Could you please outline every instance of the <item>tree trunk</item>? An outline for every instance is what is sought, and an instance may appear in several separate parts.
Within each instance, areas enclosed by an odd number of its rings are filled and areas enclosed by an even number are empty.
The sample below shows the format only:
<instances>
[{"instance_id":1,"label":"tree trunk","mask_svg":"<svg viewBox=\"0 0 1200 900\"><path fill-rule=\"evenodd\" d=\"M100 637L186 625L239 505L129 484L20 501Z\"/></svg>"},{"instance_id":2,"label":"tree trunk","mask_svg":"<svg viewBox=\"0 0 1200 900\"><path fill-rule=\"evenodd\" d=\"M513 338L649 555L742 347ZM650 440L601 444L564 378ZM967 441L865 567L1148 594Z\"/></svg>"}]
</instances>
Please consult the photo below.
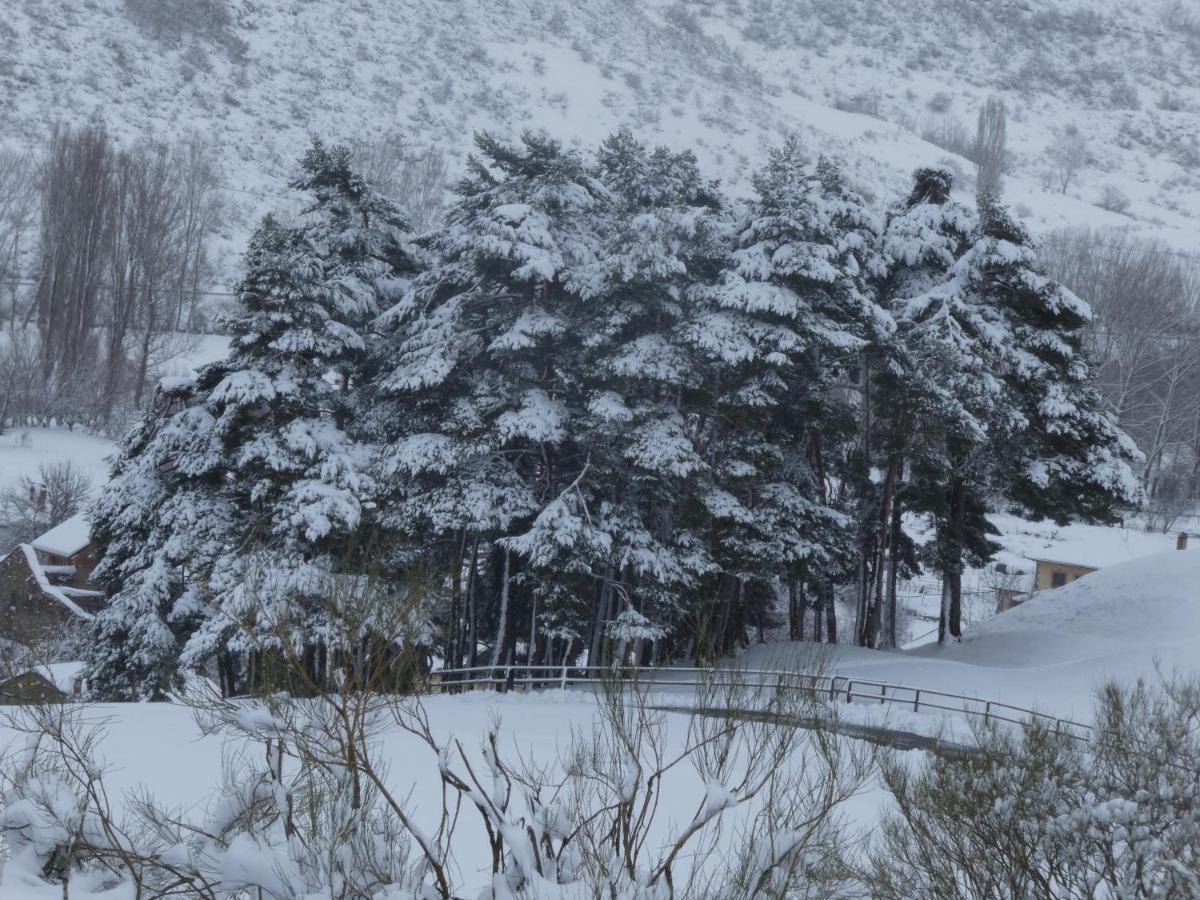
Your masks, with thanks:
<instances>
[{"instance_id":1,"label":"tree trunk","mask_svg":"<svg viewBox=\"0 0 1200 900\"><path fill-rule=\"evenodd\" d=\"M956 640L961 639L963 554L966 505L966 487L962 479L956 476L951 480L946 540L943 546L943 596L942 609L939 621L939 642L944 642L948 634Z\"/></svg>"},{"instance_id":2,"label":"tree trunk","mask_svg":"<svg viewBox=\"0 0 1200 900\"><path fill-rule=\"evenodd\" d=\"M504 559L502 581L500 592L500 605L498 615L496 635L489 666L495 667L499 665L502 650L506 641L507 631L508 610L510 591L510 551L506 548L504 552Z\"/></svg>"},{"instance_id":3,"label":"tree trunk","mask_svg":"<svg viewBox=\"0 0 1200 900\"><path fill-rule=\"evenodd\" d=\"M827 643L838 644L834 587L832 580L826 578L821 584L822 600L825 610L825 616L827 636Z\"/></svg>"},{"instance_id":4,"label":"tree trunk","mask_svg":"<svg viewBox=\"0 0 1200 900\"><path fill-rule=\"evenodd\" d=\"M890 649L895 648L897 644L897 601L898 563L896 550L900 541L902 522L902 512L901 505L898 501L893 505L892 524L892 531L890 543L891 549L888 562L886 602L884 607L883 628L881 639L881 646Z\"/></svg>"},{"instance_id":5,"label":"tree trunk","mask_svg":"<svg viewBox=\"0 0 1200 900\"><path fill-rule=\"evenodd\" d=\"M806 608L806 597L804 591L804 585L802 579L792 579L789 584L789 639L793 641L803 640Z\"/></svg>"}]
</instances>

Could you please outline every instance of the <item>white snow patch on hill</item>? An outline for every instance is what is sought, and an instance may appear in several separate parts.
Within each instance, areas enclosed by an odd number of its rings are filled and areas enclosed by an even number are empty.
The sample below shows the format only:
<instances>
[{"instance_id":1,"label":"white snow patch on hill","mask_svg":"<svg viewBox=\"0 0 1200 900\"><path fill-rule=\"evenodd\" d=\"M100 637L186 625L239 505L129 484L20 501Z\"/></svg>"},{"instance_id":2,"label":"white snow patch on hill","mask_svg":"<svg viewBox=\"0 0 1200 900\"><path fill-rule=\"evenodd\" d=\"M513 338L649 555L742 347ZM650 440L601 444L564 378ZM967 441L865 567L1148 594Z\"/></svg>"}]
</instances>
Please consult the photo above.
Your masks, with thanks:
<instances>
[{"instance_id":1,"label":"white snow patch on hill","mask_svg":"<svg viewBox=\"0 0 1200 900\"><path fill-rule=\"evenodd\" d=\"M589 145L623 125L647 141L694 149L710 174L743 192L767 145L798 133L811 150L845 159L852 182L884 204L904 192L914 166L946 162L963 171L962 187L970 193L969 145L978 109L989 93L1002 96L1010 108L1008 198L1036 230L1077 223L1143 229L1193 253L1200 224L1200 17L1174 0L1044 0L1034 6L937 0L688 0L644 0L444 2L433 0L227 1L228 21L201 32L134 24L122 1L14 0L0 25L0 140L17 146L36 147L54 122L104 118L122 143L147 135L170 139L197 132L220 148L228 178L232 219L222 235L227 272L233 273L247 233L264 210L290 206L281 189L312 134L353 142L398 135L414 146L438 144L459 167L476 128L509 134L538 127L570 143ZM1072 124L1089 142L1090 161L1063 193L1054 182L1048 148ZM1097 206L1110 186L1126 194L1130 205L1122 213Z\"/></svg>"}]
</instances>

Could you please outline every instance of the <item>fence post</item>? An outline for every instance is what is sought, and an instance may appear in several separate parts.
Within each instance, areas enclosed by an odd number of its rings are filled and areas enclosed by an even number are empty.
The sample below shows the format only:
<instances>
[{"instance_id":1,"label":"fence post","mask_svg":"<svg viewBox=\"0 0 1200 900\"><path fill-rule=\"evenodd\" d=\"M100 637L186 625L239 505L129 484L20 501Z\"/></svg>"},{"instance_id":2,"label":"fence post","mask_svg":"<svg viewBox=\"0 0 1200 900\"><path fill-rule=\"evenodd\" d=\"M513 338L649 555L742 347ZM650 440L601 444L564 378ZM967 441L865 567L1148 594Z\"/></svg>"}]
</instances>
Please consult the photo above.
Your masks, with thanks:
<instances>
[{"instance_id":1,"label":"fence post","mask_svg":"<svg viewBox=\"0 0 1200 900\"><path fill-rule=\"evenodd\" d=\"M991 703L989 700L985 705L985 714L984 718L985 724L989 724L990 720L990 709Z\"/></svg>"},{"instance_id":2,"label":"fence post","mask_svg":"<svg viewBox=\"0 0 1200 900\"><path fill-rule=\"evenodd\" d=\"M913 709L914 713L919 711L920 689L915 689Z\"/></svg>"},{"instance_id":3,"label":"fence post","mask_svg":"<svg viewBox=\"0 0 1200 900\"><path fill-rule=\"evenodd\" d=\"M848 704L852 702L852 689L853 681L847 680L846 698L845 699Z\"/></svg>"},{"instance_id":4,"label":"fence post","mask_svg":"<svg viewBox=\"0 0 1200 900\"><path fill-rule=\"evenodd\" d=\"M567 680L568 668L567 663L564 663L562 668L561 679L561 689L565 691L567 684Z\"/></svg>"},{"instance_id":5,"label":"fence post","mask_svg":"<svg viewBox=\"0 0 1200 900\"><path fill-rule=\"evenodd\" d=\"M880 693L880 701L881 705L885 704L886 700L886 685L881 686Z\"/></svg>"}]
</instances>

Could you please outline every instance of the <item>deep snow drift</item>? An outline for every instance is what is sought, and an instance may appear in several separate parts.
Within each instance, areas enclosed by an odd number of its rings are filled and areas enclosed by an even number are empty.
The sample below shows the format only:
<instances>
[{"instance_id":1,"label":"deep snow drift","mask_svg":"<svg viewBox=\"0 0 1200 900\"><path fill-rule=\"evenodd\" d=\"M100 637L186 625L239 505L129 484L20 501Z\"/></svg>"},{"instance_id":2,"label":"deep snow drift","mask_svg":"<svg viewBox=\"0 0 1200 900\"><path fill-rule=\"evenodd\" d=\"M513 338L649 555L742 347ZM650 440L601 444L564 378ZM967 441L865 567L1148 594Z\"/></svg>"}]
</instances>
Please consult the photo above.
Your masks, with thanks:
<instances>
[{"instance_id":1,"label":"deep snow drift","mask_svg":"<svg viewBox=\"0 0 1200 900\"><path fill-rule=\"evenodd\" d=\"M908 651L880 652L848 647L838 648L832 665L841 675L954 692L1046 711L1061 716L1088 721L1095 689L1108 679L1147 679L1200 668L1196 647L1200 639L1200 551L1166 551L1109 566L1063 587L1039 593L1023 605L982 622L967 631L961 643L931 644ZM797 644L779 644L753 647L740 662L755 669L787 666L797 653Z\"/></svg>"}]
</instances>

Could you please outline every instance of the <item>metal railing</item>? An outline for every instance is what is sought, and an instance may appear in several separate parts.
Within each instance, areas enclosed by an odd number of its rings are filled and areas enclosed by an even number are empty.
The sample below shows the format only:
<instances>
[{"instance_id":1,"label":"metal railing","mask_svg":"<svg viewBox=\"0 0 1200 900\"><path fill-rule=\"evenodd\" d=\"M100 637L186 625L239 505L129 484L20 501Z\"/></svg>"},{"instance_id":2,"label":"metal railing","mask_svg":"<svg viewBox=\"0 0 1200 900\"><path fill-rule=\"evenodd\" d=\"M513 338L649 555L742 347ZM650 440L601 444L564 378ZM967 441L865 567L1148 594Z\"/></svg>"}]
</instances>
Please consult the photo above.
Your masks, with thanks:
<instances>
[{"instance_id":1,"label":"metal railing","mask_svg":"<svg viewBox=\"0 0 1200 900\"><path fill-rule=\"evenodd\" d=\"M782 671L729 668L683 668L564 666L510 666L435 669L429 676L430 688L446 692L467 689L490 688L500 691L578 686L595 686L602 680L615 678L653 688L695 687L703 680L710 684L726 683L748 688L774 689L792 686L824 695L832 702L904 706L914 712L940 711L964 714L968 717L1021 725L1037 722L1058 733L1084 740L1091 740L1093 729L1088 725L1012 704L943 691L838 675L812 674Z\"/></svg>"}]
</instances>

